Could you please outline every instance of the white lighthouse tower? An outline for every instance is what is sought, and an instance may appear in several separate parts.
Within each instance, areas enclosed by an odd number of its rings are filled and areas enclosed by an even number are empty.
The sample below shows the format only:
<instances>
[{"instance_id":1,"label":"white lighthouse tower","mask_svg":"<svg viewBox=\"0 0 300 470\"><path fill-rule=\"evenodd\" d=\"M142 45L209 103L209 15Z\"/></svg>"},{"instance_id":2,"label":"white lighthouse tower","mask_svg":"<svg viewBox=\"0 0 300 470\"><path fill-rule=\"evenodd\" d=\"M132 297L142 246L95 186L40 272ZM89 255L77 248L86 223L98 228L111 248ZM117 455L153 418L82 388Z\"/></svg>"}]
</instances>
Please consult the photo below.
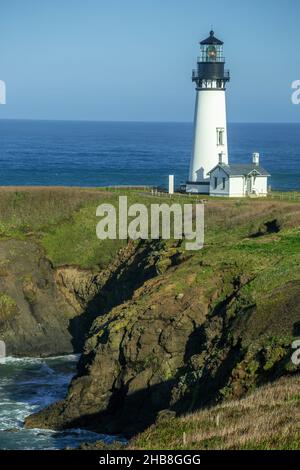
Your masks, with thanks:
<instances>
[{"instance_id":1,"label":"white lighthouse tower","mask_svg":"<svg viewBox=\"0 0 300 470\"><path fill-rule=\"evenodd\" d=\"M229 71L224 71L225 60L223 56L223 42L216 38L212 30L208 38L200 42L201 49L200 56L197 61L197 69L193 71L192 79L196 84L196 99L194 121L194 142L190 166L189 179L186 185L186 192L209 193L210 184L208 172L220 163L228 164L227 132L226 113L226 102L225 95L226 83L230 80Z\"/></svg>"}]
</instances>

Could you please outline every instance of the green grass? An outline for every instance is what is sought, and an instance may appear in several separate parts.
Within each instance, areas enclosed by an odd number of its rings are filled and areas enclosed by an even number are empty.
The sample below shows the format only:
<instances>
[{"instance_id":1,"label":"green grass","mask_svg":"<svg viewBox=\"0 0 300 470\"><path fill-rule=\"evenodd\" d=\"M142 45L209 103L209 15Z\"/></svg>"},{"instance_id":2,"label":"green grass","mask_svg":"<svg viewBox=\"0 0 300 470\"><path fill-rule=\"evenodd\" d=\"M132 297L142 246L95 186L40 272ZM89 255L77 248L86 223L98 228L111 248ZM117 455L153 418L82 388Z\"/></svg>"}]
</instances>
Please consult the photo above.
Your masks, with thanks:
<instances>
[{"instance_id":1,"label":"green grass","mask_svg":"<svg viewBox=\"0 0 300 470\"><path fill-rule=\"evenodd\" d=\"M51 260L55 266L75 264L85 268L96 266L103 267L113 260L117 252L125 243L124 241L114 240L99 240L96 236L96 225L97 221L95 213L95 205L90 205L74 213L70 219L57 226L50 228L41 238L41 243Z\"/></svg>"},{"instance_id":2,"label":"green grass","mask_svg":"<svg viewBox=\"0 0 300 470\"><path fill-rule=\"evenodd\" d=\"M293 226L293 222L300 213L300 205L283 201L243 199L235 200L223 200L206 197L181 195L176 194L170 198L168 195L152 196L149 192L138 190L118 189L106 191L98 189L58 188L31 188L14 190L5 188L0 191L0 209L1 213L0 238L18 238L23 240L32 236L43 246L46 254L55 266L70 264L88 268L96 266L107 266L114 258L120 247L124 246L125 241L113 240L98 240L96 236L96 207L103 202L110 202L117 206L119 195L127 195L129 205L137 202L145 204L149 209L150 203L195 203L205 199L205 242L206 246L202 252L191 253L196 263L200 260L207 259L208 270L213 268L225 259L230 264L236 261L237 265L247 265L247 270L256 272L270 265L274 265L283 257L290 259L299 252L300 242L299 228ZM251 234L255 233L264 222L277 218L283 219L283 228L276 241L271 235L255 238L248 238Z\"/></svg>"}]
</instances>

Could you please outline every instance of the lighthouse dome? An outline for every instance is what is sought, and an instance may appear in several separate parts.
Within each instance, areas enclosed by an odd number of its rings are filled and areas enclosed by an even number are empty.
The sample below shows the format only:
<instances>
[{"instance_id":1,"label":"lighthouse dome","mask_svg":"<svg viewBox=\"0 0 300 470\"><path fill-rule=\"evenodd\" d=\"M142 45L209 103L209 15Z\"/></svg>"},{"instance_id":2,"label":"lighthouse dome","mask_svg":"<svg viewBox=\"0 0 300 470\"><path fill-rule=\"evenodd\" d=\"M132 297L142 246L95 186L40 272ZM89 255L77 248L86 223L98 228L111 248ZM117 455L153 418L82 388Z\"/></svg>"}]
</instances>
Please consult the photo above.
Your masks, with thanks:
<instances>
[{"instance_id":1,"label":"lighthouse dome","mask_svg":"<svg viewBox=\"0 0 300 470\"><path fill-rule=\"evenodd\" d=\"M215 37L214 35L214 31L212 29L210 32L210 36L204 40L200 42L200 45L223 45L223 42Z\"/></svg>"}]
</instances>

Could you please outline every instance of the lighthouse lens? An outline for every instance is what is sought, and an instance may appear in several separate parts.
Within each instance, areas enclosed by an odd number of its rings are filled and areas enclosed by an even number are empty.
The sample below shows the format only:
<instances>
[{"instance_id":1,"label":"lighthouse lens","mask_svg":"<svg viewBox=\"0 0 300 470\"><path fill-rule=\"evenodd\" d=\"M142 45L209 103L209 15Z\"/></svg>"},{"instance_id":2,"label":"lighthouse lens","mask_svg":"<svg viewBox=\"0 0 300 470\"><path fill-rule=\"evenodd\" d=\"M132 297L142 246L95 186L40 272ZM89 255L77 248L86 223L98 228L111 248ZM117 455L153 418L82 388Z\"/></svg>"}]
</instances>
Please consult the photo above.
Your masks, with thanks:
<instances>
[{"instance_id":1,"label":"lighthouse lens","mask_svg":"<svg viewBox=\"0 0 300 470\"><path fill-rule=\"evenodd\" d=\"M216 60L217 52L215 47L213 46L209 46L207 49L207 55L208 59L212 60Z\"/></svg>"}]
</instances>

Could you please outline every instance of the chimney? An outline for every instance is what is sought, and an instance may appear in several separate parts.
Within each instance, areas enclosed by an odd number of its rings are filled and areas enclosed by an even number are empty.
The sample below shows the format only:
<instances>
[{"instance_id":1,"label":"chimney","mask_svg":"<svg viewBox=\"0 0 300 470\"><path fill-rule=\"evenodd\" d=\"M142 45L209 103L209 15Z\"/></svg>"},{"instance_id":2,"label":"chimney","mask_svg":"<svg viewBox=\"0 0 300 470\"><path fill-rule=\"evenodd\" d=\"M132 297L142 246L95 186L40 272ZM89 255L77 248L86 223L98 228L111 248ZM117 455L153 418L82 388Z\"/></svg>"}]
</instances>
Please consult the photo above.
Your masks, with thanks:
<instances>
[{"instance_id":1,"label":"chimney","mask_svg":"<svg viewBox=\"0 0 300 470\"><path fill-rule=\"evenodd\" d=\"M255 152L254 154L253 152L252 159L252 163L257 166L259 165L259 161L260 157L259 153Z\"/></svg>"},{"instance_id":2,"label":"chimney","mask_svg":"<svg viewBox=\"0 0 300 470\"><path fill-rule=\"evenodd\" d=\"M224 162L224 152L220 152L219 155L219 164L223 164Z\"/></svg>"}]
</instances>

